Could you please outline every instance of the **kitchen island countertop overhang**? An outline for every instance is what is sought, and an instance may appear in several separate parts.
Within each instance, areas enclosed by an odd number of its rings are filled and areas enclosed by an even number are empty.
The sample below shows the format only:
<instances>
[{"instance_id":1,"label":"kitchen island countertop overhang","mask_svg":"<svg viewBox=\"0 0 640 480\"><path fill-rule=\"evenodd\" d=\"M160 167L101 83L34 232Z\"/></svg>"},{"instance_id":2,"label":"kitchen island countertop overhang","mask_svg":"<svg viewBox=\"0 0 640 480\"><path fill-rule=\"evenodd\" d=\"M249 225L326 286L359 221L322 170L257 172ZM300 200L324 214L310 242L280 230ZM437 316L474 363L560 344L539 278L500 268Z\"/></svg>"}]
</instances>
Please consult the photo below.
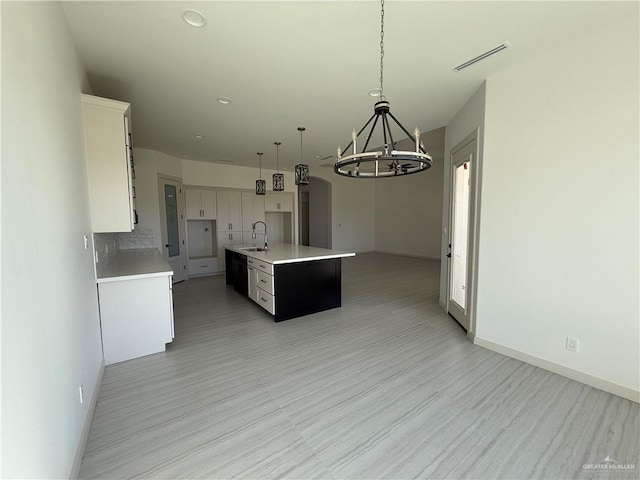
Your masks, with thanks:
<instances>
[{"instance_id":1,"label":"kitchen island countertop overhang","mask_svg":"<svg viewBox=\"0 0 640 480\"><path fill-rule=\"evenodd\" d=\"M235 245L227 246L226 249L275 265L280 264L319 260L338 258L351 257L356 255L355 253L336 250L283 243L270 244L267 250L254 251L250 250L257 247L250 245Z\"/></svg>"}]
</instances>

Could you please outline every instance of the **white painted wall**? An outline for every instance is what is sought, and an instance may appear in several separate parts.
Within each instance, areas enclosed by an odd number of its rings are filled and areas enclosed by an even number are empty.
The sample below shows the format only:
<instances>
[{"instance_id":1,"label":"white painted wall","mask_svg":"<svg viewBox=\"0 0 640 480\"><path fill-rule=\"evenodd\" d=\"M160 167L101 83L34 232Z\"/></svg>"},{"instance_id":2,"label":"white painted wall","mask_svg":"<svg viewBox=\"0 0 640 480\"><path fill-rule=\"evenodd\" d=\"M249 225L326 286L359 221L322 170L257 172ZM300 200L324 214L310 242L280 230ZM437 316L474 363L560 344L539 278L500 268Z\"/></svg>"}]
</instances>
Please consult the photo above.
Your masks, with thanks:
<instances>
[{"instance_id":1,"label":"white painted wall","mask_svg":"<svg viewBox=\"0 0 640 480\"><path fill-rule=\"evenodd\" d=\"M330 228L331 224L330 211L329 212L331 197L331 184L316 177L311 176L309 180L308 190L309 194L309 245L322 248L331 248L331 235Z\"/></svg>"},{"instance_id":2,"label":"white painted wall","mask_svg":"<svg viewBox=\"0 0 640 480\"><path fill-rule=\"evenodd\" d=\"M467 101L463 107L446 126L444 155L442 175L443 180L442 201L442 210L443 228L441 232L441 246L440 255L441 261L440 290L439 301L441 305L445 305L447 293L448 245L449 219L450 211L451 151L462 141L476 130L478 131L478 156L476 164L477 172L480 179L478 185L480 192L482 173L483 155L485 103L485 92L486 86L484 82L477 91ZM481 196L479 191L476 196L476 209L481 209ZM475 298L470 298L471 311L475 308ZM472 319L471 330L476 330ZM476 227L476 236L478 230Z\"/></svg>"},{"instance_id":3,"label":"white painted wall","mask_svg":"<svg viewBox=\"0 0 640 480\"><path fill-rule=\"evenodd\" d=\"M637 16L591 38L583 38L554 52L489 78L486 89L486 122L480 235L477 316L477 337L638 392L640 388L639 235L639 29ZM565 350L565 337L569 335L580 339L579 354Z\"/></svg>"},{"instance_id":4,"label":"white painted wall","mask_svg":"<svg viewBox=\"0 0 640 480\"><path fill-rule=\"evenodd\" d=\"M166 174L183 179L184 185L231 188L255 189L255 181L258 177L258 169L254 168L209 163L181 159L151 150L135 148L136 174L136 205L140 220L139 226L155 230L157 247L161 249L158 187L157 189L157 173ZM332 248L359 252L373 251L374 199L372 182L361 182L340 177L334 174L332 168L312 167L312 175L323 178L331 182L333 195L332 202ZM285 172L285 191L296 192L293 172ZM263 168L263 178L269 182L274 171ZM297 195L294 195L294 208L297 213ZM298 230L296 213L294 228L297 236ZM135 110L132 111L135 135Z\"/></svg>"},{"instance_id":5,"label":"white painted wall","mask_svg":"<svg viewBox=\"0 0 640 480\"><path fill-rule=\"evenodd\" d=\"M99 315L91 249L83 249L83 235L91 236L91 229L80 98L85 76L77 57L60 4L51 2L2 2L2 391L2 478L68 478L88 415L94 389L102 364ZM84 384L85 402L80 405L78 387Z\"/></svg>"},{"instance_id":6,"label":"white painted wall","mask_svg":"<svg viewBox=\"0 0 640 480\"><path fill-rule=\"evenodd\" d=\"M439 259L441 246L443 174L443 150L445 130L444 127L422 134L427 151L432 155L433 161L432 167L425 172L394 178L382 178L373 180L375 191L375 250L381 252ZM408 138L398 143L398 149L411 150L416 148ZM370 181L364 179L354 181Z\"/></svg>"},{"instance_id":7,"label":"white painted wall","mask_svg":"<svg viewBox=\"0 0 640 480\"><path fill-rule=\"evenodd\" d=\"M358 253L374 251L374 182L363 179L352 179L340 176L334 173L333 168L315 166L311 166L310 171L312 176L319 177L331 183L332 197L332 210L331 214L332 226L332 248L337 250L352 251Z\"/></svg>"}]
</instances>

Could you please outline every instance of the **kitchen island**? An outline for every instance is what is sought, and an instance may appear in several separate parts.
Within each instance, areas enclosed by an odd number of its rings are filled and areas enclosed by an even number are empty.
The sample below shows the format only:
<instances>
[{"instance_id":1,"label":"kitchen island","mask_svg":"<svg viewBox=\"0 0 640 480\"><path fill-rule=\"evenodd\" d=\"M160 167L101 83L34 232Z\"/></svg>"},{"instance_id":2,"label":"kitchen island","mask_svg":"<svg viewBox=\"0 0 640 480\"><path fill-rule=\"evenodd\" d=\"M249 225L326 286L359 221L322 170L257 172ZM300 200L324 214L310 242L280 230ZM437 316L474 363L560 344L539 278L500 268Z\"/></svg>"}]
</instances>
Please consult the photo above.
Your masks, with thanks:
<instances>
[{"instance_id":1,"label":"kitchen island","mask_svg":"<svg viewBox=\"0 0 640 480\"><path fill-rule=\"evenodd\" d=\"M226 283L233 286L237 292L247 296L271 314L277 322L334 308L341 307L341 258L355 256L355 253L283 243L269 244L268 250L246 245L237 245L227 246L225 255L226 271Z\"/></svg>"}]
</instances>

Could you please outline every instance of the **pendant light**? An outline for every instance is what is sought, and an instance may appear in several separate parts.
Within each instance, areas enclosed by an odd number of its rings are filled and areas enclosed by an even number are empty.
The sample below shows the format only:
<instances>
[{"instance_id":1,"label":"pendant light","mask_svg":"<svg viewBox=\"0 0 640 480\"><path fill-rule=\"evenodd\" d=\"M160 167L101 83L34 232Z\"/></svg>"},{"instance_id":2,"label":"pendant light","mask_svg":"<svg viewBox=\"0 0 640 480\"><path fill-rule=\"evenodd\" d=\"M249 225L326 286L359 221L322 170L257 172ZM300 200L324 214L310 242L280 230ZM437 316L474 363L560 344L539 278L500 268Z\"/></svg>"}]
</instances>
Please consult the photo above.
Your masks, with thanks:
<instances>
[{"instance_id":1,"label":"pendant light","mask_svg":"<svg viewBox=\"0 0 640 480\"><path fill-rule=\"evenodd\" d=\"M357 133L353 130L350 142L343 151L338 146L337 155L337 160L334 166L334 172L342 176L369 178L400 176L419 172L430 168L433 159L426 151L420 140L420 133L416 126L413 136L391 113L389 103L384 97L383 88L384 29L384 0L381 0L380 43L380 78L379 99L374 106L374 114ZM393 136L389 119L393 120L397 126L415 144L415 151L400 151L396 149L396 140ZM364 145L360 153L357 149L357 139L370 124L373 124L365 138ZM373 138L378 125L380 133L376 136L374 141L381 141L383 146L375 150L367 150L369 143ZM342 152L347 153L352 146L352 153L342 157Z\"/></svg>"},{"instance_id":2,"label":"pendant light","mask_svg":"<svg viewBox=\"0 0 640 480\"><path fill-rule=\"evenodd\" d=\"M273 173L273 191L284 191L284 175L279 172L279 147L281 144L281 142L273 142L276 146L277 173Z\"/></svg>"},{"instance_id":3,"label":"pendant light","mask_svg":"<svg viewBox=\"0 0 640 480\"><path fill-rule=\"evenodd\" d=\"M301 163L295 166L295 185L309 185L309 166L303 163L302 135L305 130L305 127L299 127L297 128L300 133L300 141L301 159Z\"/></svg>"},{"instance_id":4,"label":"pendant light","mask_svg":"<svg viewBox=\"0 0 640 480\"><path fill-rule=\"evenodd\" d=\"M256 186L255 190L256 195L265 195L266 193L266 181L262 179L261 170L261 159L263 154L262 152L258 152L257 154L259 159L260 178L256 181Z\"/></svg>"}]
</instances>

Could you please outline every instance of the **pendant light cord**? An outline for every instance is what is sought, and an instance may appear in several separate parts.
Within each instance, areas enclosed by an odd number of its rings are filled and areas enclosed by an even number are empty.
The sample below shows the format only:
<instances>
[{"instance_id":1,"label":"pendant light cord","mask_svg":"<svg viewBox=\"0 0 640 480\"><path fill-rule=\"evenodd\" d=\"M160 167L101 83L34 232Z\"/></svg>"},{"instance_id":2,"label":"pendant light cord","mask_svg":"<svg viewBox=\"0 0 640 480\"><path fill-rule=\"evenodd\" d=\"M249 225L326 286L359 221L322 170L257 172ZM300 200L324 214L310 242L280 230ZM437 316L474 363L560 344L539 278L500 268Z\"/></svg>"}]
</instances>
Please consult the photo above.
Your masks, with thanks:
<instances>
[{"instance_id":1,"label":"pendant light cord","mask_svg":"<svg viewBox=\"0 0 640 480\"><path fill-rule=\"evenodd\" d=\"M380 12L381 17L380 44L380 100L384 100L383 87L383 70L384 48L384 0L381 0L381 14Z\"/></svg>"},{"instance_id":2,"label":"pendant light cord","mask_svg":"<svg viewBox=\"0 0 640 480\"><path fill-rule=\"evenodd\" d=\"M306 129L303 127L298 127L298 129L300 132L300 147L301 153L300 162L302 165L303 161L303 138L302 140L303 133Z\"/></svg>"}]
</instances>

